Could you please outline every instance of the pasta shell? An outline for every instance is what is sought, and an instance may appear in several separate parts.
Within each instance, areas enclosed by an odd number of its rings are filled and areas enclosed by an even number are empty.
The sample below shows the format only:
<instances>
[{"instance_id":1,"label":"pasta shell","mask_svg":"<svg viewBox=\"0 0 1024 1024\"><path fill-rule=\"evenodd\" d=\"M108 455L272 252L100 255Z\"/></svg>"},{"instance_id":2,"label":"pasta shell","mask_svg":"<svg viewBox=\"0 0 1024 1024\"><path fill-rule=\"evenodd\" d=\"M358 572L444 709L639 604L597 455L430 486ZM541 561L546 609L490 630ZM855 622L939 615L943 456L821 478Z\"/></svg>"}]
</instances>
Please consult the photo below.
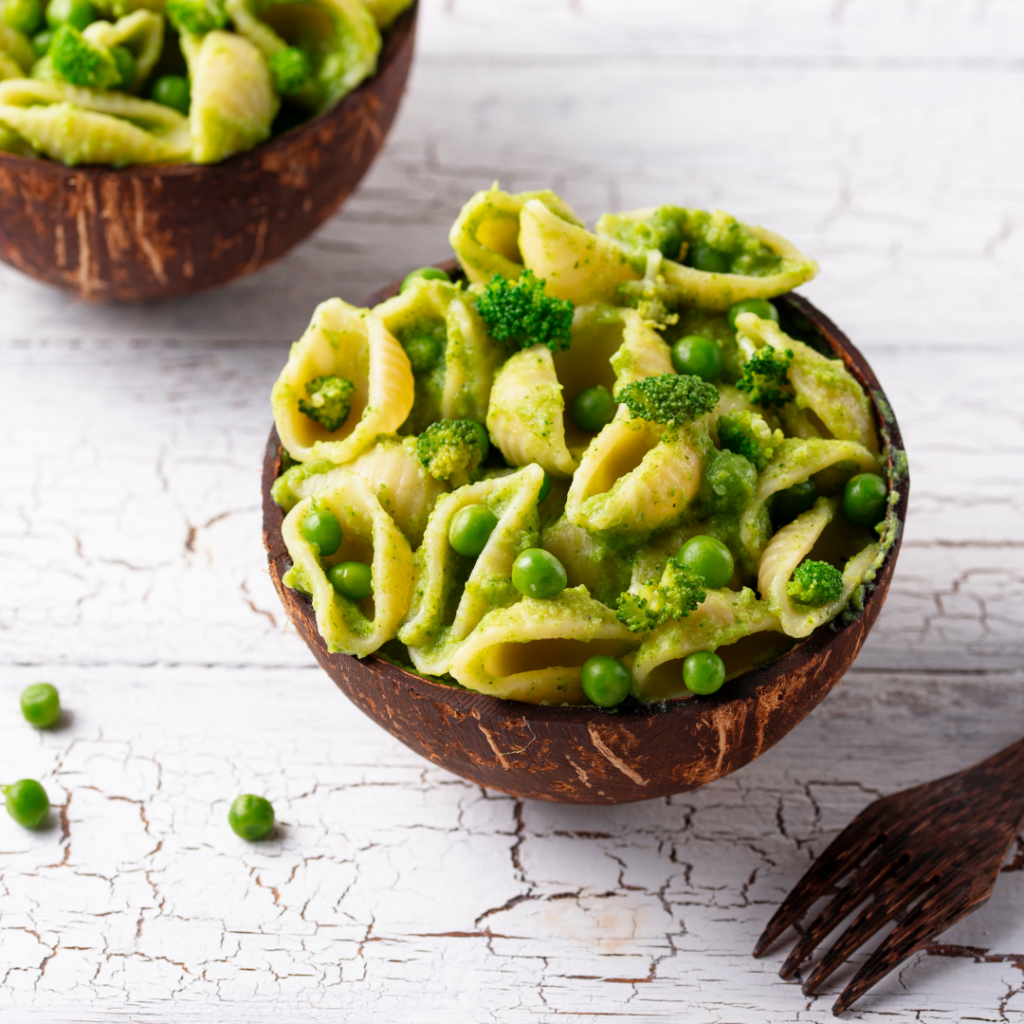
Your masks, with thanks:
<instances>
[{"instance_id":1,"label":"pasta shell","mask_svg":"<svg viewBox=\"0 0 1024 1024\"><path fill-rule=\"evenodd\" d=\"M761 474L753 500L740 519L740 538L750 557L759 559L768 542L764 512L767 502L773 494L808 479L813 475L839 463L849 463L852 468L849 477L858 472L879 472L877 458L863 445L857 442L815 438L788 438L779 445L776 453Z\"/></svg>"},{"instance_id":2,"label":"pasta shell","mask_svg":"<svg viewBox=\"0 0 1024 1024\"><path fill-rule=\"evenodd\" d=\"M468 280L474 284L484 284L496 275L516 280L524 269L522 254L519 249L520 219L524 205L531 200L536 201L566 223L582 226L582 222L568 204L549 190L511 194L501 191L495 182L491 189L478 192L464 205L450 232L449 241Z\"/></svg>"},{"instance_id":3,"label":"pasta shell","mask_svg":"<svg viewBox=\"0 0 1024 1024\"><path fill-rule=\"evenodd\" d=\"M334 487L300 501L285 518L281 533L294 564L281 579L285 584L310 596L315 610L318 629L331 652L365 657L393 638L409 606L412 582L413 560L409 543L376 498L368 481L358 474L348 472L337 475ZM331 510L340 519L343 535L342 546L330 559L331 564L353 560L371 564L373 596L357 603L338 594L328 579L320 555L301 535L299 524L314 504Z\"/></svg>"},{"instance_id":4,"label":"pasta shell","mask_svg":"<svg viewBox=\"0 0 1024 1024\"><path fill-rule=\"evenodd\" d=\"M273 499L287 512L302 499L334 488L347 472L357 473L369 482L379 502L414 547L420 544L430 514L439 496L448 490L447 485L436 480L427 473L415 452L415 439L404 439L383 435L370 447L344 466L337 466L328 462L301 463L288 469L274 484Z\"/></svg>"},{"instance_id":5,"label":"pasta shell","mask_svg":"<svg viewBox=\"0 0 1024 1024\"><path fill-rule=\"evenodd\" d=\"M80 89L65 85L25 78L0 81L0 121L14 130L36 150L51 158L72 166L81 163L115 165L180 161L188 158L190 149L188 120L172 108L113 91Z\"/></svg>"},{"instance_id":6,"label":"pasta shell","mask_svg":"<svg viewBox=\"0 0 1024 1024\"><path fill-rule=\"evenodd\" d=\"M614 420L604 428L587 449L570 487L565 508L566 517L576 525L598 533L640 537L678 522L697 493L703 469L703 458L686 434L664 439L652 425L631 418L625 406L620 406Z\"/></svg>"},{"instance_id":7,"label":"pasta shell","mask_svg":"<svg viewBox=\"0 0 1024 1024\"><path fill-rule=\"evenodd\" d=\"M544 478L540 466L528 466L511 475L468 485L438 499L416 556L415 589L409 616L399 631L399 639L409 647L410 656L418 670L435 676L447 672L459 643L469 635L489 609L514 603L521 598L511 583L512 564L521 551L536 544L539 530L537 501ZM469 568L467 559L455 553L447 538L452 518L460 509L473 504L485 504L499 519L484 549Z\"/></svg>"},{"instance_id":8,"label":"pasta shell","mask_svg":"<svg viewBox=\"0 0 1024 1024\"><path fill-rule=\"evenodd\" d=\"M137 10L113 23L103 20L95 21L83 30L83 35L91 41L105 47L126 46L132 54L136 63L136 72L128 91L135 92L145 83L160 57L164 41L164 19L160 14L149 10Z\"/></svg>"},{"instance_id":9,"label":"pasta shell","mask_svg":"<svg viewBox=\"0 0 1024 1024\"><path fill-rule=\"evenodd\" d=\"M814 608L795 605L787 591L787 585L799 565L812 554L812 550L838 509L839 499L819 499L814 508L802 514L774 535L762 555L758 572L758 587L769 607L778 616L783 632L794 638L804 638L820 625L832 619L846 604L854 590L861 585L879 550L877 543L867 545L847 562L843 572L843 593L836 601Z\"/></svg>"},{"instance_id":10,"label":"pasta shell","mask_svg":"<svg viewBox=\"0 0 1024 1024\"><path fill-rule=\"evenodd\" d=\"M216 163L236 153L249 150L269 138L272 124L280 105L264 55L256 46L242 35L215 29L201 38L185 34L181 36L182 48L187 60L191 82L191 101L189 115L192 143L192 160L197 163Z\"/></svg>"},{"instance_id":11,"label":"pasta shell","mask_svg":"<svg viewBox=\"0 0 1024 1024\"><path fill-rule=\"evenodd\" d=\"M531 703L570 704L589 704L580 684L582 664L595 654L619 658L636 645L636 640L607 607L590 597L584 586L563 591L551 601L525 598L514 606L489 612L458 649L449 672L463 687L497 697Z\"/></svg>"},{"instance_id":12,"label":"pasta shell","mask_svg":"<svg viewBox=\"0 0 1024 1024\"><path fill-rule=\"evenodd\" d=\"M415 413L403 428L403 432L420 433L431 422L440 418L471 419L481 423L485 421L493 378L496 355L494 346L476 309L473 298L456 285L436 280L419 280L404 292L382 303L374 310L381 318L388 330L400 343L425 328L444 332L444 356L435 367L416 375Z\"/></svg>"},{"instance_id":13,"label":"pasta shell","mask_svg":"<svg viewBox=\"0 0 1024 1024\"><path fill-rule=\"evenodd\" d=\"M749 588L736 592L725 589L708 591L705 601L687 617L664 623L643 642L632 661L634 681L633 695L641 701L650 702L693 696L683 683L682 662L686 656L699 650L717 651L726 662L727 680L749 669L756 656L749 644L729 650L736 643L756 633L779 631L779 619L764 601L759 601ZM773 641L763 646L770 650Z\"/></svg>"},{"instance_id":14,"label":"pasta shell","mask_svg":"<svg viewBox=\"0 0 1024 1024\"><path fill-rule=\"evenodd\" d=\"M612 391L639 378L673 372L669 347L635 310L596 304L577 308L572 322L570 347L553 355L540 345L515 354L497 371L487 424L495 442L511 464L523 465L536 461L554 477L571 477L594 435L581 430L566 413L566 407L582 390L601 385Z\"/></svg>"},{"instance_id":15,"label":"pasta shell","mask_svg":"<svg viewBox=\"0 0 1024 1024\"><path fill-rule=\"evenodd\" d=\"M303 337L292 346L288 361L274 387L271 400L278 433L286 450L298 461L326 460L339 465L349 461L369 446L379 434L394 433L407 417L413 404L414 384L408 357L375 313L355 308L336 298L319 305ZM332 433L300 411L299 401L306 397L305 384L320 375L339 375L356 385L350 414L344 426Z\"/></svg>"},{"instance_id":16,"label":"pasta shell","mask_svg":"<svg viewBox=\"0 0 1024 1024\"><path fill-rule=\"evenodd\" d=\"M736 317L736 325L740 335L748 339L756 346L765 346L781 351L788 349L795 353L788 376L796 394L794 410L811 410L833 438L855 441L863 445L874 455L880 450L869 397L840 359L830 359L803 343L786 335L773 321L761 319L749 312ZM786 426L798 426L791 420Z\"/></svg>"},{"instance_id":17,"label":"pasta shell","mask_svg":"<svg viewBox=\"0 0 1024 1024\"><path fill-rule=\"evenodd\" d=\"M524 204L520 218L518 245L525 266L546 282L546 293L559 298L569 299L579 305L601 302L609 303L614 300L620 284L642 277L631 265L628 253L618 244L589 232L581 225L565 219L539 200L533 199Z\"/></svg>"}]
</instances>

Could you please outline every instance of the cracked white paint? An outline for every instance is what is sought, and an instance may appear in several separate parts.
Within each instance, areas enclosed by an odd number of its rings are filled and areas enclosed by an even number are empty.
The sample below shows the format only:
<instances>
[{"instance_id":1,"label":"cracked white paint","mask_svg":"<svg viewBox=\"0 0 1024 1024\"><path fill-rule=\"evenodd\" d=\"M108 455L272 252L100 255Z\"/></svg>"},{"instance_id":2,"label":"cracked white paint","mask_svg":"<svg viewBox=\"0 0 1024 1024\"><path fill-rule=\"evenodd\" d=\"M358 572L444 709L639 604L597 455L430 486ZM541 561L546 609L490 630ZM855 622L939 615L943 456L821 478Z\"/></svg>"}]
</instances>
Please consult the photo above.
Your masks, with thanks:
<instances>
[{"instance_id":1,"label":"cracked white paint","mask_svg":"<svg viewBox=\"0 0 1024 1024\"><path fill-rule=\"evenodd\" d=\"M674 0L424 0L420 59L400 119L378 164L343 212L278 266L215 295L145 307L85 306L0 269L0 444L5 472L0 507L0 777L38 776L58 806L47 831L28 834L0 815L0 1015L6 1021L429 1022L623 1019L751 1024L829 1021L834 986L812 1001L776 978L785 944L757 963L747 953L778 901L829 839L873 798L959 768L1018 738L1024 721L1024 416L1024 362L1016 326L1024 201L1012 125L1020 123L1023 8L1009 0L780 0L683 5ZM522 803L472 786L425 763L353 710L323 675L285 620L266 574L260 540L259 473L273 379L316 302L335 292L351 299L444 252L447 227L466 194L498 177L512 189L554 185L585 214L670 200L725 207L780 229L822 260L823 276L806 290L867 352L902 422L914 474L911 518L889 603L848 680L784 742L738 774L685 797L602 810ZM862 1001L850 1020L1024 1021L1024 845L989 903ZM282 822L272 841L248 846L226 828L226 806L242 790L266 793ZM19 688L42 678L58 684L69 712L58 730L37 734L17 714Z\"/></svg>"}]
</instances>

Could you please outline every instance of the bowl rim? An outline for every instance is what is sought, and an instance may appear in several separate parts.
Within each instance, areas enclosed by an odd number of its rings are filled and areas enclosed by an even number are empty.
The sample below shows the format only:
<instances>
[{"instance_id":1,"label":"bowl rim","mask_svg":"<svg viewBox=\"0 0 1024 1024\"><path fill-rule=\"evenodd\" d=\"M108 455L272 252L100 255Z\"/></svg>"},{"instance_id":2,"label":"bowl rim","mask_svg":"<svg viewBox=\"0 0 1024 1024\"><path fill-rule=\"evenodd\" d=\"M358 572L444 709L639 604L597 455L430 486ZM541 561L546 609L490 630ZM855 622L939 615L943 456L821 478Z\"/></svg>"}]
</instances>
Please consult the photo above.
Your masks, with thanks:
<instances>
[{"instance_id":1,"label":"bowl rim","mask_svg":"<svg viewBox=\"0 0 1024 1024\"><path fill-rule=\"evenodd\" d=\"M264 539L271 577L289 616L302 615L304 628L298 630L325 671L339 659L355 660L362 668L413 690L420 696L474 717L524 719L553 723L572 722L585 725L609 722L609 716L628 717L672 715L692 723L701 718L710 726L718 709L733 704L739 707L776 681L815 659L848 629L857 628L877 600L884 603L902 542L908 505L910 479L901 432L890 404L869 362L835 323L804 297L790 291L771 300L784 302L807 317L868 393L883 440L883 466L889 487L899 494L893 511L897 522L896 534L856 615L840 616L818 627L805 639L780 656L733 679L714 695L684 697L620 708L531 704L438 683L374 654L362 658L328 652L319 633L311 599L283 586L280 576L291 563L281 535L284 512L270 496L270 488L280 472L281 442L273 424L265 448L262 477ZM373 307L398 292L402 278L368 295L364 306ZM433 264L456 276L462 273L455 259ZM901 465L894 465L894 452L903 453ZM274 546L285 553L274 557Z\"/></svg>"},{"instance_id":2,"label":"bowl rim","mask_svg":"<svg viewBox=\"0 0 1024 1024\"><path fill-rule=\"evenodd\" d=\"M235 154L218 163L204 164L190 162L180 163L134 164L118 167L102 164L78 164L70 166L46 157L36 158L0 151L0 168L24 171L30 169L64 178L85 174L94 176L130 174L137 177L160 178L198 176L203 174L230 173L243 168L239 166L247 160L287 150L315 135L327 124L355 116L371 93L374 83L388 71L399 56L406 38L415 30L421 0L413 0L412 4L398 16L388 29L381 31L382 43L375 72L358 86L320 114L250 149Z\"/></svg>"}]
</instances>

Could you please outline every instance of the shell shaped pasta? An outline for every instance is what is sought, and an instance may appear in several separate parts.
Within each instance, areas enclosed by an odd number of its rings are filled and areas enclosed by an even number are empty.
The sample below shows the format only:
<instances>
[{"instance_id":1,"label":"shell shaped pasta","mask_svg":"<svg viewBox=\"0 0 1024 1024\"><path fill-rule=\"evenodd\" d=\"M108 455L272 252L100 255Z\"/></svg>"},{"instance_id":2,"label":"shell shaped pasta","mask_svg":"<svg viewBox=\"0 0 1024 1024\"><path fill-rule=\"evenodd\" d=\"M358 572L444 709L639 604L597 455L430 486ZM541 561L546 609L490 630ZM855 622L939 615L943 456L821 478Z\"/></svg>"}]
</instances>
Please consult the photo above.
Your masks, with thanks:
<instances>
[{"instance_id":1,"label":"shell shaped pasta","mask_svg":"<svg viewBox=\"0 0 1024 1024\"><path fill-rule=\"evenodd\" d=\"M553 476L563 478L571 477L579 464L566 445L565 405L552 354L548 348L539 345L513 354L497 372L494 379L486 422L489 433L508 461L515 465L524 466L535 462Z\"/></svg>"},{"instance_id":2,"label":"shell shaped pasta","mask_svg":"<svg viewBox=\"0 0 1024 1024\"><path fill-rule=\"evenodd\" d=\"M288 469L274 484L273 495L276 502L287 512L302 499L334 488L347 472L355 472L368 481L378 501L415 548L420 544L430 514L439 496L448 490L447 485L436 480L427 473L415 452L415 440L384 435L378 438L374 444L342 467L326 462L301 463Z\"/></svg>"},{"instance_id":3,"label":"shell shaped pasta","mask_svg":"<svg viewBox=\"0 0 1024 1024\"><path fill-rule=\"evenodd\" d=\"M612 303L621 284L642 277L631 264L628 253L619 245L588 231L583 226L564 219L539 200L530 200L524 204L520 218L518 245L524 265L545 282L547 294L582 305L599 302Z\"/></svg>"},{"instance_id":4,"label":"shell shaped pasta","mask_svg":"<svg viewBox=\"0 0 1024 1024\"><path fill-rule=\"evenodd\" d=\"M869 399L863 388L840 360L827 358L809 346L788 336L772 321L748 313L739 315L736 321L738 332L756 344L765 345L780 351L790 350L795 354L788 374L796 395L796 410L811 410L835 439L858 441L874 454L879 452L878 439ZM794 432L808 427L794 422Z\"/></svg>"},{"instance_id":5,"label":"shell shaped pasta","mask_svg":"<svg viewBox=\"0 0 1024 1024\"><path fill-rule=\"evenodd\" d=\"M490 189L477 192L463 207L450 232L449 241L468 280L474 284L484 284L496 275L511 279L517 279L524 268L522 255L519 250L520 218L525 203L534 199L566 222L582 226L582 222L568 204L554 193L547 190L510 194L500 190L495 183Z\"/></svg>"},{"instance_id":6,"label":"shell shaped pasta","mask_svg":"<svg viewBox=\"0 0 1024 1024\"><path fill-rule=\"evenodd\" d=\"M395 433L413 408L414 384L408 357L374 312L358 309L336 298L319 305L303 337L292 346L288 361L272 391L271 403L278 432L285 449L298 461L327 460L340 465L352 460L381 434ZM333 434L300 411L298 402L306 397L305 383L321 375L337 375L352 381L356 388L348 421Z\"/></svg>"},{"instance_id":7,"label":"shell shaped pasta","mask_svg":"<svg viewBox=\"0 0 1024 1024\"><path fill-rule=\"evenodd\" d=\"M445 337L444 355L440 364L425 373L417 375L415 410L404 430L418 433L437 418L473 419L481 423L485 421L493 378L496 353L492 342L470 296L459 287L442 281L420 279L405 291L379 305L374 312L380 316L390 333L400 340L405 332L425 323L443 326Z\"/></svg>"},{"instance_id":8,"label":"shell shaped pasta","mask_svg":"<svg viewBox=\"0 0 1024 1024\"><path fill-rule=\"evenodd\" d=\"M601 534L640 537L678 522L697 493L701 480L704 460L691 439L684 434L666 439L650 424L631 418L625 406L620 406L615 418L597 436L586 451L574 476L566 501L565 514L573 524Z\"/></svg>"},{"instance_id":9,"label":"shell shaped pasta","mask_svg":"<svg viewBox=\"0 0 1024 1024\"><path fill-rule=\"evenodd\" d=\"M594 436L580 429L566 413L566 406L580 391L600 385L613 392L623 385L643 377L673 372L669 347L635 310L595 304L575 309L569 349L552 354L539 345L514 355L503 366L494 387L488 428L508 461L521 466L536 461L555 477L570 477Z\"/></svg>"},{"instance_id":10,"label":"shell shaped pasta","mask_svg":"<svg viewBox=\"0 0 1024 1024\"><path fill-rule=\"evenodd\" d=\"M182 48L187 60L191 82L190 126L192 145L191 159L197 163L216 163L238 152L249 150L269 138L272 124L280 105L266 61L261 51L244 36L216 29L200 38L186 34L181 37Z\"/></svg>"},{"instance_id":11,"label":"shell shaped pasta","mask_svg":"<svg viewBox=\"0 0 1024 1024\"><path fill-rule=\"evenodd\" d=\"M856 472L879 472L877 458L865 446L854 441L814 438L788 438L783 441L759 478L757 490L751 503L742 515L740 523L740 538L749 555L755 559L759 559L769 540L763 528L764 519L763 510L771 496L841 462L847 462L856 467Z\"/></svg>"},{"instance_id":12,"label":"shell shaped pasta","mask_svg":"<svg viewBox=\"0 0 1024 1024\"><path fill-rule=\"evenodd\" d=\"M706 310L724 310L737 301L752 298L770 298L784 293L813 278L817 273L817 264L802 253L791 243L774 232L756 226L744 225L744 227L779 258L778 271L762 276L732 273L720 273L701 271L669 258L661 260L659 271L668 287L674 292L677 302L698 306ZM612 239L615 235L615 226L625 222L645 220L656 212L654 207L620 214L606 215L597 222L597 236ZM679 211L693 215L702 211Z\"/></svg>"},{"instance_id":13,"label":"shell shaped pasta","mask_svg":"<svg viewBox=\"0 0 1024 1024\"><path fill-rule=\"evenodd\" d=\"M120 166L135 163L177 162L188 158L190 149L188 119L166 106L113 91L80 89L56 83L20 78L0 82L0 121L15 131L38 152L71 166L84 163Z\"/></svg>"},{"instance_id":14,"label":"shell shaped pasta","mask_svg":"<svg viewBox=\"0 0 1024 1024\"><path fill-rule=\"evenodd\" d=\"M469 635L489 609L517 602L520 596L511 583L511 566L519 553L536 542L539 529L537 499L544 479L540 467L532 464L511 475L467 485L438 499L416 556L415 590L409 616L399 631L399 639L409 647L410 657L418 670L435 676L447 672L459 643ZM472 504L485 504L499 519L485 547L469 569L461 595L458 588L468 560L453 551L447 537L452 518L461 509Z\"/></svg>"},{"instance_id":15,"label":"shell shaped pasta","mask_svg":"<svg viewBox=\"0 0 1024 1024\"><path fill-rule=\"evenodd\" d=\"M758 574L758 587L769 607L778 617L782 630L793 638L805 638L819 626L835 617L846 604L853 592L863 581L879 551L878 543L870 544L848 560L843 571L843 589L841 598L819 607L802 606L793 602L787 590L787 585L797 567L810 555L815 544L838 510L839 499L819 499L814 508L802 514L772 537L761 558Z\"/></svg>"},{"instance_id":16,"label":"shell shaped pasta","mask_svg":"<svg viewBox=\"0 0 1024 1024\"><path fill-rule=\"evenodd\" d=\"M413 559L409 543L376 498L368 481L356 473L338 474L334 487L302 500L286 515L282 528L282 535L294 565L283 576L284 584L310 595L315 610L318 629L331 652L365 657L393 638L409 607L413 570ZM332 510L342 524L343 540L340 549L330 560L331 564L352 560L370 563L372 572L373 596L359 603L339 595L329 581L318 554L301 535L299 524L314 504Z\"/></svg>"},{"instance_id":17,"label":"shell shaped pasta","mask_svg":"<svg viewBox=\"0 0 1024 1024\"><path fill-rule=\"evenodd\" d=\"M637 651L631 667L634 678L633 696L642 701L652 702L693 696L683 683L682 660L688 655L700 650L717 650L726 662L728 679L740 674L750 667L750 661L737 649L734 653L723 650L754 634L779 630L779 619L764 601L759 601L751 589L745 588L738 592L724 589L708 591L705 601L687 617L667 622L650 634Z\"/></svg>"},{"instance_id":18,"label":"shell shaped pasta","mask_svg":"<svg viewBox=\"0 0 1024 1024\"><path fill-rule=\"evenodd\" d=\"M620 657L636 646L636 638L619 623L611 610L589 596L585 587L564 590L552 600L524 599L510 607L489 612L459 648L451 664L450 673L463 687L500 698L557 705L589 703L580 685L581 665L595 654Z\"/></svg>"},{"instance_id":19,"label":"shell shaped pasta","mask_svg":"<svg viewBox=\"0 0 1024 1024\"><path fill-rule=\"evenodd\" d=\"M295 5L287 14L288 33L293 37L315 39L319 45L315 49L313 71L303 88L291 99L304 107L324 109L350 91L375 72L382 41L375 19L363 0L315 0L314 3ZM289 45L261 15L265 9L276 5L266 0L226 0L226 9L237 32L248 39L268 58ZM276 14L279 27L282 20L279 10Z\"/></svg>"},{"instance_id":20,"label":"shell shaped pasta","mask_svg":"<svg viewBox=\"0 0 1024 1024\"><path fill-rule=\"evenodd\" d=\"M563 514L543 528L541 546L558 558L566 569L569 587L585 586L590 594L607 605L614 606L619 595L630 585L629 559L619 555L592 533L570 522Z\"/></svg>"},{"instance_id":21,"label":"shell shaped pasta","mask_svg":"<svg viewBox=\"0 0 1024 1024\"><path fill-rule=\"evenodd\" d=\"M83 35L92 42L108 48L121 45L128 48L136 61L136 72L128 90L135 93L146 81L160 57L164 40L164 20L160 14L149 10L137 10L113 23L101 20L88 25L83 31Z\"/></svg>"}]
</instances>

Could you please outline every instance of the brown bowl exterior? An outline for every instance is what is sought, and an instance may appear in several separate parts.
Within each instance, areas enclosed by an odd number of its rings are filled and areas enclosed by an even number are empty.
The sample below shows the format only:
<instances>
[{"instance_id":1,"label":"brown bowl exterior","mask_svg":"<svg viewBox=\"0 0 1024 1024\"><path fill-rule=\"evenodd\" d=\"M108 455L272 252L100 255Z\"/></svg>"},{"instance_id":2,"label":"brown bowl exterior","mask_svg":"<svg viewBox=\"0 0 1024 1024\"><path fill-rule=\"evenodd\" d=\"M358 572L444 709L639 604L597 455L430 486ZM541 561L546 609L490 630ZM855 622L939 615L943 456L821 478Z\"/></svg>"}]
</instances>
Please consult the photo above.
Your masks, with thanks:
<instances>
[{"instance_id":1,"label":"brown bowl exterior","mask_svg":"<svg viewBox=\"0 0 1024 1024\"><path fill-rule=\"evenodd\" d=\"M743 767L777 742L817 706L851 666L884 603L894 571L907 510L909 478L904 471L899 477L896 513L901 527L858 617L849 622L835 621L819 628L808 639L768 665L736 678L715 695L672 701L621 712L582 707L550 707L503 700L434 683L373 656L362 659L328 652L317 630L311 601L280 582L291 563L280 532L284 514L269 492L280 471L280 440L272 429L263 466L264 539L272 577L286 611L321 666L355 705L407 746L434 763L476 783L522 798L579 804L619 804L693 790ZM804 298L791 294L779 299L808 318L868 391L891 449L903 450L902 438L890 407L869 364L839 329ZM397 292L397 283L373 295L368 305ZM892 480L891 459L886 468Z\"/></svg>"},{"instance_id":2,"label":"brown bowl exterior","mask_svg":"<svg viewBox=\"0 0 1024 1024\"><path fill-rule=\"evenodd\" d=\"M19 270L90 300L140 301L185 296L230 282L276 261L326 220L356 187L378 153L394 119L411 66L418 4L413 4L386 33L376 75L317 118L254 149L218 164L134 166L120 170L95 166L66 167L55 162L0 153L0 258Z\"/></svg>"}]
</instances>

